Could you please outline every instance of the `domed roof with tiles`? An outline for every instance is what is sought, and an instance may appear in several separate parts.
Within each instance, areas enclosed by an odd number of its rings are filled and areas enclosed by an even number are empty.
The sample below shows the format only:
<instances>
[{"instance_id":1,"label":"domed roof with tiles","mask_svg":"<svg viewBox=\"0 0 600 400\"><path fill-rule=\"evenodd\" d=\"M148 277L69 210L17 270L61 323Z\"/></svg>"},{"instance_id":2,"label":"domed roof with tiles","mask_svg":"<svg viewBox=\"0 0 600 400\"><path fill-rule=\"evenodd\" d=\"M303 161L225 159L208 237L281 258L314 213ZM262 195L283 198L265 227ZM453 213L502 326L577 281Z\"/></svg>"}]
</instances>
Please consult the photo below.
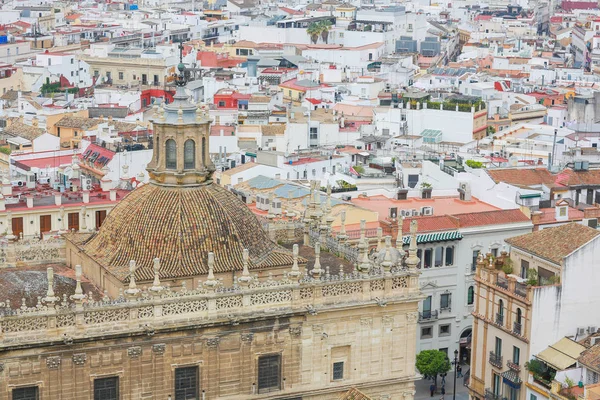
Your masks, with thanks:
<instances>
[{"instance_id":1,"label":"domed roof with tiles","mask_svg":"<svg viewBox=\"0 0 600 400\"><path fill-rule=\"evenodd\" d=\"M241 271L243 267L242 260L243 249L248 248L250 257L250 270L291 265L293 261L292 254L269 239L254 214L232 193L216 184L188 187L169 187L151 184L141 186L124 198L109 214L99 231L83 245L84 251L121 280L127 281L129 272L129 260L135 260L137 264L136 280L153 280L153 258L158 257L161 261L160 277L165 278L178 278L206 274L208 270L207 258L209 252L215 253L215 272Z\"/></svg>"},{"instance_id":2,"label":"domed roof with tiles","mask_svg":"<svg viewBox=\"0 0 600 400\"><path fill-rule=\"evenodd\" d=\"M212 182L212 173L215 169L209 155L210 122L204 110L189 102L184 90L185 83L181 68L173 103L159 109L153 121L154 143L153 156L147 167L150 183L137 188L128 195L111 211L98 232L79 244L79 248L117 278L125 282L129 280L129 262L134 259L138 267L135 274L137 280L148 281L153 279L153 258L160 258L160 277L167 280L208 274L208 253L213 252L215 256L214 273L243 270L243 249L249 249L249 269L274 268L293 265L293 254L270 240L257 219L247 206L232 193Z\"/></svg>"}]
</instances>

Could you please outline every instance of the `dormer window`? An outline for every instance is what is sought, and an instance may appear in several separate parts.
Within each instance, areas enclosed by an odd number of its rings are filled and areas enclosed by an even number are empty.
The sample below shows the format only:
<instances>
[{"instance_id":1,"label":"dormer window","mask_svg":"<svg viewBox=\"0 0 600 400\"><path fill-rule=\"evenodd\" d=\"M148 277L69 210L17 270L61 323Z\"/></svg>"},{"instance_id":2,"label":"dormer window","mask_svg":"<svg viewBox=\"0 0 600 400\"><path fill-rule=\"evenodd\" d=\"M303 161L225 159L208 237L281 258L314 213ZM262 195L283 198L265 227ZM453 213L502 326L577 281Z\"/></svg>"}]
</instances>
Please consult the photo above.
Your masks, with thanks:
<instances>
[{"instance_id":1,"label":"dormer window","mask_svg":"<svg viewBox=\"0 0 600 400\"><path fill-rule=\"evenodd\" d=\"M567 215L567 207L560 207L559 210L559 216L562 217L566 217Z\"/></svg>"}]
</instances>

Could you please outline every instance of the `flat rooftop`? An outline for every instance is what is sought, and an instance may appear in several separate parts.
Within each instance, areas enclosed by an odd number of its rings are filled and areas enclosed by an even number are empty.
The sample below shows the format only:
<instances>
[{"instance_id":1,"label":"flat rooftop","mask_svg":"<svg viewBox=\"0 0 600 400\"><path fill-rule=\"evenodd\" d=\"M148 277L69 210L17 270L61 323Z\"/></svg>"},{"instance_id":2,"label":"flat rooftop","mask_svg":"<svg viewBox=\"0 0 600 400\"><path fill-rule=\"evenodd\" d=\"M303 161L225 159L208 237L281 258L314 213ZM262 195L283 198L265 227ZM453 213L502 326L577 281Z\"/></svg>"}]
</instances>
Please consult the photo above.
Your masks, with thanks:
<instances>
[{"instance_id":1,"label":"flat rooftop","mask_svg":"<svg viewBox=\"0 0 600 400\"><path fill-rule=\"evenodd\" d=\"M440 197L428 199L414 198L410 198L406 200L397 200L388 198L382 195L378 195L365 198L354 198L350 201L355 205L379 213L379 219L382 220L388 217L390 208L394 207L398 208L398 211L408 209L415 209L420 211L421 207L433 207L433 215L437 216L492 211L498 210L498 208L474 198L469 201L462 201L457 197Z\"/></svg>"}]
</instances>

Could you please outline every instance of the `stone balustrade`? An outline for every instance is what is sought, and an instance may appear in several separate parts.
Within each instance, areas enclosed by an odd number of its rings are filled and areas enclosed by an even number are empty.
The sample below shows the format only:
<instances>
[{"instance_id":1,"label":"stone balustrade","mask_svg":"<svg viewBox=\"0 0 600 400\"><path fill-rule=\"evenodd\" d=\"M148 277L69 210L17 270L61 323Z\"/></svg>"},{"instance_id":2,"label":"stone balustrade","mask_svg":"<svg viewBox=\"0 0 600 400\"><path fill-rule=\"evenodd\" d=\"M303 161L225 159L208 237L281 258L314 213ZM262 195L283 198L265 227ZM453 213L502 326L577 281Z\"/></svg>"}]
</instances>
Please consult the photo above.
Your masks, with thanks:
<instances>
[{"instance_id":1,"label":"stone balustrade","mask_svg":"<svg viewBox=\"0 0 600 400\"><path fill-rule=\"evenodd\" d=\"M388 273L374 266L368 273L330 274L328 267L321 276L301 275L298 270L277 280L270 277L262 281L250 276L230 287L224 287L217 281L209 278L197 289L161 287L158 278L148 289L137 289L135 282L117 299L104 298L95 300L82 293L80 283L81 271L76 269L78 288L70 299L65 296L61 299L54 297L50 282L53 271L49 268L49 295L34 305L25 305L25 298L19 309L8 303L0 303L0 348L37 341L41 339L71 341L83 336L90 337L129 332L153 332L158 329L189 325L191 319L196 320L198 325L207 324L234 323L257 317L257 313L283 315L295 313L318 313L321 309L340 308L354 304L358 301L376 303L383 307L386 303L408 300L420 296L418 286L418 272L402 268L394 268ZM294 281L290 276L297 276Z\"/></svg>"}]
</instances>

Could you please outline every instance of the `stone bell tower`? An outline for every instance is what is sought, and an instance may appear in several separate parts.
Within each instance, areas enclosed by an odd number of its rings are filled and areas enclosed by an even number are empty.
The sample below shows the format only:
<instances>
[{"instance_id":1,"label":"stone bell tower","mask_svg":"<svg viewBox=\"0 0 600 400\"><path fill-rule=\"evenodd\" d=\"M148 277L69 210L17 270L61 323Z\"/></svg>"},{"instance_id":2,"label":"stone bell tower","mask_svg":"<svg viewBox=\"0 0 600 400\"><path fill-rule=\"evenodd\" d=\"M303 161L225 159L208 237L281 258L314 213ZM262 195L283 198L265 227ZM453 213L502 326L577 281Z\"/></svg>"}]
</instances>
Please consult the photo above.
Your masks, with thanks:
<instances>
[{"instance_id":1,"label":"stone bell tower","mask_svg":"<svg viewBox=\"0 0 600 400\"><path fill-rule=\"evenodd\" d=\"M183 52L183 45L179 44L180 60L178 67L179 74L176 82L177 88L173 103L159 107L152 120L154 132L153 142L154 146L153 156L147 168L152 183L167 186L194 186L212 182L211 178L215 168L209 156L210 121L205 110L190 103L184 89L186 84L184 75Z\"/></svg>"}]
</instances>

